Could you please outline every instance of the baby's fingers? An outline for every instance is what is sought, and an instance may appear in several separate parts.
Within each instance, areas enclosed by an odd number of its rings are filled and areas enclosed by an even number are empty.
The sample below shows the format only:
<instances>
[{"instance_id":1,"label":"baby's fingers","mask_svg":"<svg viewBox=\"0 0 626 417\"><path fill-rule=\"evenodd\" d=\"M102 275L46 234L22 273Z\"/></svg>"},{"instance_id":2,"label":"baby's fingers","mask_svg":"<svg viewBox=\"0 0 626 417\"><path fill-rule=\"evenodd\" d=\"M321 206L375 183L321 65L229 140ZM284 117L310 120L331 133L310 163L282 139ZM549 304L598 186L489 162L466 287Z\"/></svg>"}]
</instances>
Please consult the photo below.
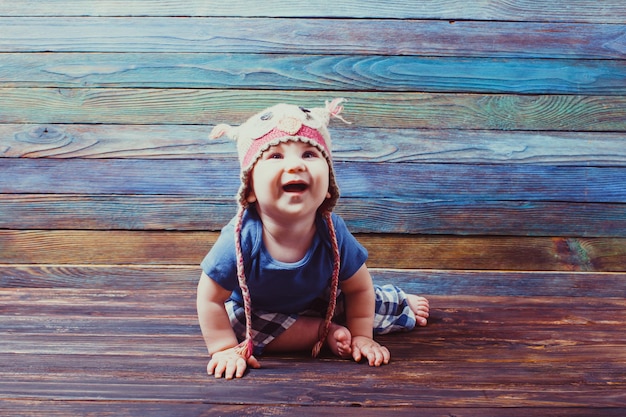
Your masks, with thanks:
<instances>
[{"instance_id":1,"label":"baby's fingers","mask_svg":"<svg viewBox=\"0 0 626 417\"><path fill-rule=\"evenodd\" d=\"M380 366L389 362L390 358L390 354L387 348L383 346L369 346L363 350L363 354L367 359L370 366Z\"/></svg>"},{"instance_id":2,"label":"baby's fingers","mask_svg":"<svg viewBox=\"0 0 626 417\"><path fill-rule=\"evenodd\" d=\"M239 378L243 376L247 367L246 362L242 357L229 357L227 358L222 358L218 360L212 359L207 366L207 373L218 379L223 377L226 379L231 379L235 377Z\"/></svg>"},{"instance_id":3,"label":"baby's fingers","mask_svg":"<svg viewBox=\"0 0 626 417\"><path fill-rule=\"evenodd\" d=\"M379 366L384 364L388 364L390 360L390 354L389 350L385 347L381 346L377 353L376 359L374 363L374 366Z\"/></svg>"},{"instance_id":4,"label":"baby's fingers","mask_svg":"<svg viewBox=\"0 0 626 417\"><path fill-rule=\"evenodd\" d=\"M212 358L209 363L207 367L207 373L210 375L214 375L216 379L217 378L221 378L225 371L226 371L227 365L228 362L224 360L215 360L215 358Z\"/></svg>"},{"instance_id":5,"label":"baby's fingers","mask_svg":"<svg viewBox=\"0 0 626 417\"><path fill-rule=\"evenodd\" d=\"M212 358L208 363L207 366L207 373L209 376L213 375L218 364L219 363Z\"/></svg>"},{"instance_id":6,"label":"baby's fingers","mask_svg":"<svg viewBox=\"0 0 626 417\"><path fill-rule=\"evenodd\" d=\"M225 379L232 379L234 375L235 377L239 378L243 377L247 366L246 361L240 357L236 359L229 361L226 368Z\"/></svg>"},{"instance_id":7,"label":"baby's fingers","mask_svg":"<svg viewBox=\"0 0 626 417\"><path fill-rule=\"evenodd\" d=\"M352 349L352 356L355 362L357 362L357 363L361 361L363 356L361 349L357 346L353 346Z\"/></svg>"}]
</instances>

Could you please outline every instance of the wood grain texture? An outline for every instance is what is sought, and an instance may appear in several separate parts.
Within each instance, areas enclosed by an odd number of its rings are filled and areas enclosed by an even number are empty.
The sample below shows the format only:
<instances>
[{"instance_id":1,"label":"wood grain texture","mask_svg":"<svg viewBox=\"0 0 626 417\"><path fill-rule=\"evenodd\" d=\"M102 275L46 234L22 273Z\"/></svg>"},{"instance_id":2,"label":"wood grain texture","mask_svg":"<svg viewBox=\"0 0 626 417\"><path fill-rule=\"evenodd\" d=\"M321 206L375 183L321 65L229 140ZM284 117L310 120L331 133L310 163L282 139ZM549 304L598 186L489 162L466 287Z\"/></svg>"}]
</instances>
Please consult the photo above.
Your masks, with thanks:
<instances>
[{"instance_id":1,"label":"wood grain texture","mask_svg":"<svg viewBox=\"0 0 626 417\"><path fill-rule=\"evenodd\" d=\"M4 99L0 104L0 122L17 124L78 123L155 124L240 123L258 110L280 102L296 103L309 107L316 107L328 99L329 92L225 90L175 89L132 89L100 88L42 89L0 88L0 94ZM626 122L623 115L626 110L626 99L621 96L514 95L396 93L341 92L349 101L350 122L362 127L440 129L533 130L568 131L626 131Z\"/></svg>"},{"instance_id":2,"label":"wood grain texture","mask_svg":"<svg viewBox=\"0 0 626 417\"><path fill-rule=\"evenodd\" d=\"M369 269L375 283L380 285L391 284L399 286L409 293L431 296L464 295L491 297L577 297L626 298L626 272L512 271L422 269L370 268ZM15 265L5 264L0 266L0 288L7 289L33 288L98 290L103 289L125 293L135 290L194 292L201 272L199 265L78 265L65 264L49 265L29 264Z\"/></svg>"},{"instance_id":3,"label":"wood grain texture","mask_svg":"<svg viewBox=\"0 0 626 417\"><path fill-rule=\"evenodd\" d=\"M357 238L369 251L368 266L373 268L481 270L528 271L576 271L621 272L626 270L626 240L622 238L564 238L497 236L460 236L357 234ZM219 235L215 232L96 231L64 230L43 231L39 230L0 230L0 264L34 264L153 265L198 265Z\"/></svg>"},{"instance_id":4,"label":"wood grain texture","mask_svg":"<svg viewBox=\"0 0 626 417\"><path fill-rule=\"evenodd\" d=\"M63 417L69 415L94 415L106 411L120 417L134 417L138 415L148 415L156 417L185 416L209 416L234 417L267 415L276 416L306 415L312 417L324 417L331 415L338 417L367 417L383 415L389 413L399 417L413 417L418 411L420 416L429 417L440 417L447 414L462 417L482 417L486 415L497 417L543 417L547 413L553 417L587 417L590 410L567 407L560 408L551 407L515 409L483 408L477 407L467 408L451 406L443 408L415 407L379 407L371 406L363 407L358 404L342 407L323 406L317 407L278 405L226 405L183 403L163 403L155 404L147 403L113 402L103 401L99 402L77 401L56 402L54 409L49 408L50 402L42 401L22 401L4 400L2 404L8 413L23 416L38 416L43 406L47 406L47 415L51 417ZM594 408L605 417L622 417L624 408Z\"/></svg>"},{"instance_id":5,"label":"wood grain texture","mask_svg":"<svg viewBox=\"0 0 626 417\"><path fill-rule=\"evenodd\" d=\"M626 208L625 204L558 202L530 202L447 200L412 200L357 198L343 198L335 210L344 220L353 233L382 233L541 236L622 237L626 234ZM236 211L235 197L209 198L181 195L177 197L141 195L67 195L45 194L1 194L0 199L0 228L13 229L73 230L140 230L219 231L233 216Z\"/></svg>"},{"instance_id":6,"label":"wood grain texture","mask_svg":"<svg viewBox=\"0 0 626 417\"><path fill-rule=\"evenodd\" d=\"M566 22L573 21L608 23L622 23L626 8L620 0L603 0L601 7L586 0L556 0L546 4L523 0L512 3L502 0L491 0L470 4L449 0L391 0L383 3L373 0L356 1L352 0L322 1L317 2L273 0L264 1L254 0L245 3L235 2L207 2L202 0L180 1L145 0L129 2L118 0L108 0L85 4L79 0L45 0L41 1L24 1L17 7L7 2L0 2L0 16L178 16L257 16L280 17L341 17L410 19L421 18L451 20L485 20Z\"/></svg>"},{"instance_id":7,"label":"wood grain texture","mask_svg":"<svg viewBox=\"0 0 626 417\"><path fill-rule=\"evenodd\" d=\"M621 329L625 307L623 299L579 298L574 306L569 298L431 296L433 307L430 326L411 333L384 336L379 339L391 349L394 360L385 368L372 368L332 358L326 354L319 360L307 359L303 354L262 357L263 369L252 371L235 385L207 377L204 373L206 356L195 318L193 293L138 290L119 291L22 289L0 291L0 297L8 307L1 314L10 331L0 329L1 358L4 365L0 371L0 397L12 401L33 399L67 401L165 402L200 403L219 397L222 403L273 406L345 407L349 406L418 408L423 407L488 407L565 408L598 407L623 408L624 356L626 340ZM351 390L343 391L343 383L334 377L339 371L350 383ZM25 335L34 340L47 340L47 344L25 343ZM82 314L89 305L93 314Z\"/></svg>"},{"instance_id":8,"label":"wood grain texture","mask_svg":"<svg viewBox=\"0 0 626 417\"><path fill-rule=\"evenodd\" d=\"M165 88L174 86L178 88L250 88L288 90L370 90L470 93L571 94L604 95L624 95L626 91L626 66L621 62L608 60L510 59L356 55L310 55L174 53L78 54L21 54L4 54L0 71L0 87L92 87Z\"/></svg>"},{"instance_id":9,"label":"wood grain texture","mask_svg":"<svg viewBox=\"0 0 626 417\"><path fill-rule=\"evenodd\" d=\"M4 52L138 52L177 53L182 52L205 53L267 53L401 55L474 57L577 58L592 59L623 59L626 54L625 24L623 20L612 25L601 24L514 22L499 21L487 22L468 21L464 16L460 21L424 20L349 19L247 19L238 18L224 19L152 17L134 18L33 17L0 17L0 49Z\"/></svg>"},{"instance_id":10,"label":"wood grain texture","mask_svg":"<svg viewBox=\"0 0 626 417\"><path fill-rule=\"evenodd\" d=\"M418 203L430 199L438 201L513 201L601 203L626 203L626 170L619 167L553 166L534 165L420 164L353 162L339 162L334 164L338 184L343 198L393 199ZM193 196L231 199L236 193L240 184L238 163L234 161L206 160L147 160L19 159L4 159L0 169L0 190L4 193L48 194L52 188L56 194L99 194ZM408 181L397 181L403 177Z\"/></svg>"},{"instance_id":11,"label":"wood grain texture","mask_svg":"<svg viewBox=\"0 0 626 417\"><path fill-rule=\"evenodd\" d=\"M618 132L569 132L547 131L543 132L480 130L369 128L333 125L329 128L333 137L333 161L400 162L494 164L522 164L543 165L626 166L626 134ZM17 124L0 124L0 157L9 158L183 159L237 159L235 145L228 139L207 140L212 124L203 125L115 125L47 124L39 125Z\"/></svg>"}]
</instances>

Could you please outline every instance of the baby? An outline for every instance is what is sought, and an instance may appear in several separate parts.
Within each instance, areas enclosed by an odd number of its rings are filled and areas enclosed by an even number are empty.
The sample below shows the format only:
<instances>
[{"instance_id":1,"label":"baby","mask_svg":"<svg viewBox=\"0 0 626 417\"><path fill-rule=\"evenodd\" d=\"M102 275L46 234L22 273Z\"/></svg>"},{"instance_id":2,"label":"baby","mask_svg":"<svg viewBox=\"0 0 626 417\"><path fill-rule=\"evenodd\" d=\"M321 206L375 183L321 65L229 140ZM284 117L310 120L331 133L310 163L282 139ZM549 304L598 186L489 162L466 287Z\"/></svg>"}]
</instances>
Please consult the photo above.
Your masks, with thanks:
<instances>
[{"instance_id":1,"label":"baby","mask_svg":"<svg viewBox=\"0 0 626 417\"><path fill-rule=\"evenodd\" d=\"M366 265L367 251L348 230L342 219L332 212L339 196L331 156L331 139L327 128L330 118L341 118L343 99L335 99L322 108L309 109L287 104L278 104L259 113L238 127L219 125L212 130L211 137L217 138L225 134L236 141L241 169L241 184L238 194L239 213L223 228L220 236L201 264L202 272L197 291L197 308L200 326L211 359L207 366L207 374L229 379L242 377L248 367L259 368L258 356L265 352L301 351L311 349L315 358L325 345L338 357L360 361L365 358L371 367L389 363L390 351L373 339L374 334L411 330L417 325L426 326L430 306L425 298L407 294L393 285L375 286Z\"/></svg>"}]
</instances>

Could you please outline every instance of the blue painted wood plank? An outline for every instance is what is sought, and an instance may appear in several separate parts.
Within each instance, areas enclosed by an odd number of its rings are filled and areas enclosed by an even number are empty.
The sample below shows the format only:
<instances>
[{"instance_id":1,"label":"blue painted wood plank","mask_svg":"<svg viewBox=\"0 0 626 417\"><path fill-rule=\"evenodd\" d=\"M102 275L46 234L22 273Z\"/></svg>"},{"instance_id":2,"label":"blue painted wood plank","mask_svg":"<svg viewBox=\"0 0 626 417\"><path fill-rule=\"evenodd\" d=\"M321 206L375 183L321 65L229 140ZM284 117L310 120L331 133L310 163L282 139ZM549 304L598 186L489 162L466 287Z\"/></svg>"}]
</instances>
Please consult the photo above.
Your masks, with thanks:
<instances>
[{"instance_id":1,"label":"blue painted wood plank","mask_svg":"<svg viewBox=\"0 0 626 417\"><path fill-rule=\"evenodd\" d=\"M513 165L422 164L336 162L335 167L343 198L396 199L417 202L424 200L481 201L564 201L584 203L626 203L626 170L619 167L597 167ZM237 162L230 160L68 160L36 159L28 160L10 158L1 160L0 173L0 192L12 194L22 193L99 194L193 195L219 197L235 196L239 184L239 170Z\"/></svg>"},{"instance_id":2,"label":"blue painted wood plank","mask_svg":"<svg viewBox=\"0 0 626 417\"><path fill-rule=\"evenodd\" d=\"M342 127L333 124L330 128L333 139L333 160L338 161L449 163L486 164L517 164L587 166L626 166L626 133L612 132L549 132L462 130L438 130ZM211 125L30 125L0 124L0 158L60 158L207 159L237 159L234 143L228 139L208 140Z\"/></svg>"},{"instance_id":3,"label":"blue painted wood plank","mask_svg":"<svg viewBox=\"0 0 626 417\"><path fill-rule=\"evenodd\" d=\"M527 296L544 297L577 297L594 296L611 298L615 297L626 298L626 273L605 274L583 273L576 272L564 273L539 272L487 271L408 270L397 270L375 269L370 271L375 282L392 283L412 294L453 295L504 296L523 297Z\"/></svg>"},{"instance_id":4,"label":"blue painted wood plank","mask_svg":"<svg viewBox=\"0 0 626 417\"><path fill-rule=\"evenodd\" d=\"M626 204L611 204L534 201L530 202L451 200L352 198L341 198L335 211L343 217L352 232L435 235L474 235L618 237L626 236ZM236 211L235 197L224 197L137 195L92 195L0 194L0 229L39 230L140 230L218 231L231 219Z\"/></svg>"},{"instance_id":5,"label":"blue painted wood plank","mask_svg":"<svg viewBox=\"0 0 626 417\"><path fill-rule=\"evenodd\" d=\"M331 19L278 19L122 18L0 17L0 52L137 52L178 53L184 52L203 53L252 53L402 55L474 57L576 58L593 59L624 59L626 55L626 24L574 24L458 21L452 24L446 21Z\"/></svg>"},{"instance_id":6,"label":"blue painted wood plank","mask_svg":"<svg viewBox=\"0 0 626 417\"><path fill-rule=\"evenodd\" d=\"M616 295L623 294L622 298L626 298L626 273L617 273L526 271L467 271L416 269L394 270L379 268L369 268L374 280L379 285L389 284L396 285L410 293L416 294L443 295L534 297L575 297L581 300L586 297L616 298ZM121 291L133 291L139 287L143 290L166 291L187 290L198 283L198 265L180 266L174 269L147 265L123 265L119 266L85 265L50 266L32 265L0 265L0 287L6 289L10 288L89 289L111 288Z\"/></svg>"},{"instance_id":7,"label":"blue painted wood plank","mask_svg":"<svg viewBox=\"0 0 626 417\"><path fill-rule=\"evenodd\" d=\"M444 57L337 55L208 54L136 54L58 54L5 54L0 63L0 86L13 87L89 87L216 88L250 88L284 90L369 91L373 90L434 92L509 93L626 95L626 66L622 61L600 60L525 59L456 58Z\"/></svg>"},{"instance_id":8,"label":"blue painted wood plank","mask_svg":"<svg viewBox=\"0 0 626 417\"><path fill-rule=\"evenodd\" d=\"M489 0L478 2L462 2L451 0L388 0L384 2L377 0L319 0L314 2L305 0L259 0L212 2L204 0L171 1L153 0L132 1L114 0L100 0L96 2L86 2L82 0L38 0L40 1L0 2L0 16L185 16L257 16L280 17L327 17L415 19L461 20L543 21L547 22L566 21L609 23L622 23L626 10L626 5L620 0L604 0L600 3L583 0L553 0L549 2L539 2L531 0L518 0L513 3L503 0Z\"/></svg>"},{"instance_id":9,"label":"blue painted wood plank","mask_svg":"<svg viewBox=\"0 0 626 417\"><path fill-rule=\"evenodd\" d=\"M626 203L626 169L610 167L575 167L519 165L412 164L408 165L393 163L357 163L341 162L336 165L338 181L345 181L348 196L383 198L434 199L480 201L561 201Z\"/></svg>"},{"instance_id":10,"label":"blue painted wood plank","mask_svg":"<svg viewBox=\"0 0 626 417\"><path fill-rule=\"evenodd\" d=\"M341 198L336 210L346 221L351 231L361 233L383 233L434 235L533 236L626 237L626 204L587 203L550 201L504 201L495 196L493 200L474 200L472 196L464 197L453 197L449 200L420 200L384 198L379 200L374 198Z\"/></svg>"}]
</instances>

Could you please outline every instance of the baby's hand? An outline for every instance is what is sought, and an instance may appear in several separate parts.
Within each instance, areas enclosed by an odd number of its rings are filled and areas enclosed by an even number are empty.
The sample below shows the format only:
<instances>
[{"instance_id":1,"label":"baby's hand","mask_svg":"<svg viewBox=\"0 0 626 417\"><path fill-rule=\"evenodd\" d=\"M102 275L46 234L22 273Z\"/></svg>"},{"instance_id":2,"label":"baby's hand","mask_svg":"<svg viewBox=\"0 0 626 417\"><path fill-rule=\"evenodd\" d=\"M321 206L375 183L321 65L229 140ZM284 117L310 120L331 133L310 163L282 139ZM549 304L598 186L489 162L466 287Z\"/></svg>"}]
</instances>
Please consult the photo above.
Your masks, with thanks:
<instances>
[{"instance_id":1,"label":"baby's hand","mask_svg":"<svg viewBox=\"0 0 626 417\"><path fill-rule=\"evenodd\" d=\"M357 336L352 338L352 356L356 362L360 362L363 358L367 359L370 366L379 366L383 364L388 364L390 357L390 352L386 347L382 346L370 338L363 336Z\"/></svg>"},{"instance_id":2,"label":"baby's hand","mask_svg":"<svg viewBox=\"0 0 626 417\"><path fill-rule=\"evenodd\" d=\"M235 352L235 348L231 348L213 354L207 366L207 374L216 376L214 378L221 378L223 375L225 379L239 378L243 377L247 366L257 369L260 368L260 364L254 356L250 356L247 363L244 357Z\"/></svg>"}]
</instances>

